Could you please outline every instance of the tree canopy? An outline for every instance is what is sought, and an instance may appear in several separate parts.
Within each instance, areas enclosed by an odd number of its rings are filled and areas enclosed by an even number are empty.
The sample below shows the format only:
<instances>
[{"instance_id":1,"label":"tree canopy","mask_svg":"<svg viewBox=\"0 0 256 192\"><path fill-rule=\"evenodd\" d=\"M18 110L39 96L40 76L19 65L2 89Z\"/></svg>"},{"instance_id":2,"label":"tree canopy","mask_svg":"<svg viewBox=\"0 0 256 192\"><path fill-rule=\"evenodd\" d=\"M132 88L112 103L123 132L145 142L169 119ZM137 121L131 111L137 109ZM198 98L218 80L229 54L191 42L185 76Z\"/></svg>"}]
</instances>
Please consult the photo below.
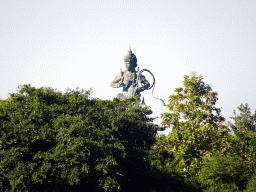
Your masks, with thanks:
<instances>
[{"instance_id":1,"label":"tree canopy","mask_svg":"<svg viewBox=\"0 0 256 192\"><path fill-rule=\"evenodd\" d=\"M234 124L229 121L228 125L234 132L234 136L232 140L232 150L245 161L251 166L251 172L252 172L256 171L256 133L255 129L256 123L256 109L254 113L254 114L251 115L250 109L247 103L246 104L242 104L241 103L239 107L237 107L240 112L240 114L236 114L236 110L232 111L234 116L229 117L234 121Z\"/></svg>"},{"instance_id":2,"label":"tree canopy","mask_svg":"<svg viewBox=\"0 0 256 192\"><path fill-rule=\"evenodd\" d=\"M158 126L152 123L153 119L147 117L144 109L128 107L136 103L136 98L123 100L115 99L112 101L107 100L93 99L89 97L91 91L70 90L64 94L56 91L51 88L41 88L37 89L28 84L20 87L19 92L11 94L9 99L0 101L0 179L1 183L0 188L5 191L68 191L77 187L97 191L111 191L125 188L127 183L135 182L145 171L149 165L146 160L147 152L155 142Z\"/></svg>"},{"instance_id":3,"label":"tree canopy","mask_svg":"<svg viewBox=\"0 0 256 192\"><path fill-rule=\"evenodd\" d=\"M112 101L89 97L91 90L68 90L64 94L51 88L42 87L38 89L29 85L24 85L19 87L18 93L12 93L8 99L0 101L0 191L77 191L81 190L98 191L147 191L151 192L172 191L188 191L192 192L205 191L254 191L256 184L256 161L256 138L255 125L256 111L252 116L248 104L238 107L241 113L232 117L234 123L225 123L225 118L220 115L221 110L215 106L218 96L217 92L213 92L210 86L204 83L202 75L193 74L184 76L183 87L176 88L174 94L170 96L167 107L171 112L160 114L163 119L160 126L152 123L154 119L147 116L149 112L148 107L139 108L137 97L121 100L115 97ZM157 137L157 131L163 131L166 127L171 127L172 131L166 136L162 134ZM230 134L229 128L234 131L234 135Z\"/></svg>"},{"instance_id":4,"label":"tree canopy","mask_svg":"<svg viewBox=\"0 0 256 192\"><path fill-rule=\"evenodd\" d=\"M255 109L254 114L251 115L251 112L249 107L247 103L245 103L245 105L241 103L242 104L238 107L237 107L240 112L240 114L236 114L236 112L237 111L233 110L233 114L234 116L229 117L234 120L234 124L233 124L230 122L228 123L231 128L236 134L239 132L247 132L251 131L255 132L256 130L255 128L256 124L256 111Z\"/></svg>"},{"instance_id":5,"label":"tree canopy","mask_svg":"<svg viewBox=\"0 0 256 192\"><path fill-rule=\"evenodd\" d=\"M165 126L172 126L172 132L167 136L163 136L158 138L157 144L156 148L167 151L173 157L168 160L169 164L178 168L189 175L198 175L204 159L212 157L215 152L222 150L223 154L225 152L225 148L223 145L223 140L230 130L224 125L225 118L220 115L220 109L214 106L218 99L217 92L213 92L210 86L205 84L202 80L202 76L196 77L194 73L190 77L186 75L184 76L183 87L176 88L174 94L169 97L169 104L166 105L172 113L164 113L161 115L164 120L160 123Z\"/></svg>"}]
</instances>

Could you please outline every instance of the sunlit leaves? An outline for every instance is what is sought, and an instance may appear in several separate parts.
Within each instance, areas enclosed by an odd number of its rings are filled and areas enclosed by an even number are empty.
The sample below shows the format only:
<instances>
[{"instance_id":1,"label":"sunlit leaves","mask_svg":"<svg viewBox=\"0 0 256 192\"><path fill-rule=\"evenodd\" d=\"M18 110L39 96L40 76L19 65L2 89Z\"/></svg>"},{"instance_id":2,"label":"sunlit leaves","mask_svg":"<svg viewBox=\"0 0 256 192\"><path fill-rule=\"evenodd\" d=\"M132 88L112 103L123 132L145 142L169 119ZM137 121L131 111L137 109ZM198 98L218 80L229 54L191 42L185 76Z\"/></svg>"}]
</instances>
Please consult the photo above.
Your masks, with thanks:
<instances>
[{"instance_id":1,"label":"sunlit leaves","mask_svg":"<svg viewBox=\"0 0 256 192\"><path fill-rule=\"evenodd\" d=\"M162 139L166 140L167 138L169 148L165 149L174 155L175 159L169 160L182 170L192 175L197 175L199 169L202 165L203 161L205 160L204 155L208 154L208 155L212 156L216 150L221 150L221 139L223 139L224 135L228 133L228 129L222 123L226 120L220 114L220 109L215 107L214 106L218 98L216 92L212 92L211 88L202 81L202 76L198 77L195 74L189 77L184 75L183 87L176 88L174 94L169 97L169 104L166 105L172 113L164 113L161 115L163 119L162 123L163 125L172 127L172 131L166 138L162 137L157 140L157 145L162 145L163 143Z\"/></svg>"},{"instance_id":2,"label":"sunlit leaves","mask_svg":"<svg viewBox=\"0 0 256 192\"><path fill-rule=\"evenodd\" d=\"M231 122L228 122L228 124L235 133L243 132L247 132L251 131L255 132L256 131L255 126L256 128L256 109L254 113L254 114L251 115L250 108L249 109L247 102L244 106L242 103L239 107L237 107L240 112L240 114L236 114L236 112L234 109L233 114L235 116L229 117L235 121L233 125Z\"/></svg>"}]
</instances>

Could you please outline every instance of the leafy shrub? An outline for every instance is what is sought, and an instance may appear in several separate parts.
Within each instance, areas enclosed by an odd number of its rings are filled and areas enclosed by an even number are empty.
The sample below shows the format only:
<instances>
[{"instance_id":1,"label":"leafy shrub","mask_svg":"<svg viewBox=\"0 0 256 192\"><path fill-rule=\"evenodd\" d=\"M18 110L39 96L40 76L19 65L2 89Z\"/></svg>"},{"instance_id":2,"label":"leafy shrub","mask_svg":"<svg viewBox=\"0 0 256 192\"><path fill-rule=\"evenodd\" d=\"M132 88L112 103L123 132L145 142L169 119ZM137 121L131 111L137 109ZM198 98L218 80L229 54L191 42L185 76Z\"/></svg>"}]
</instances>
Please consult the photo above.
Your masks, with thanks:
<instances>
[{"instance_id":1,"label":"leafy shrub","mask_svg":"<svg viewBox=\"0 0 256 192\"><path fill-rule=\"evenodd\" d=\"M173 155L169 153L165 150L160 150L159 146L161 147L161 145L155 145L157 146L152 147L149 154L148 158L151 164L151 174L152 174L150 182L151 186L150 188L154 191L157 192L162 192L160 191L166 192L170 191L179 192L186 192L184 191L193 192L197 192L201 190L201 186L196 177L187 178L183 176L185 174L173 164L166 163L167 161L168 160L173 159ZM164 135L159 135L161 136L157 137L157 141L160 142L167 136ZM158 139L161 138L160 140Z\"/></svg>"},{"instance_id":2,"label":"leafy shrub","mask_svg":"<svg viewBox=\"0 0 256 192\"><path fill-rule=\"evenodd\" d=\"M248 181L247 189L243 192L255 192L256 186L256 171L252 176L249 182Z\"/></svg>"},{"instance_id":3,"label":"leafy shrub","mask_svg":"<svg viewBox=\"0 0 256 192\"><path fill-rule=\"evenodd\" d=\"M250 131L246 132L237 132L233 137L231 142L233 143L232 146L232 148L235 154L239 156L249 163L251 167L251 171L254 172L256 171L256 132Z\"/></svg>"},{"instance_id":4,"label":"leafy shrub","mask_svg":"<svg viewBox=\"0 0 256 192\"><path fill-rule=\"evenodd\" d=\"M226 156L222 156L217 153L216 153L213 159L208 162L201 170L199 178L199 180L205 188L206 190L204 191L231 191L244 190L251 174L250 171L249 165L245 162L243 161L241 157L228 155Z\"/></svg>"},{"instance_id":5,"label":"leafy shrub","mask_svg":"<svg viewBox=\"0 0 256 192\"><path fill-rule=\"evenodd\" d=\"M205 192L218 192L216 191L221 192L243 192L241 191L240 191L238 187L237 187L235 183L229 183L231 184L223 183L225 184L221 183L213 183L206 189L202 191Z\"/></svg>"}]
</instances>

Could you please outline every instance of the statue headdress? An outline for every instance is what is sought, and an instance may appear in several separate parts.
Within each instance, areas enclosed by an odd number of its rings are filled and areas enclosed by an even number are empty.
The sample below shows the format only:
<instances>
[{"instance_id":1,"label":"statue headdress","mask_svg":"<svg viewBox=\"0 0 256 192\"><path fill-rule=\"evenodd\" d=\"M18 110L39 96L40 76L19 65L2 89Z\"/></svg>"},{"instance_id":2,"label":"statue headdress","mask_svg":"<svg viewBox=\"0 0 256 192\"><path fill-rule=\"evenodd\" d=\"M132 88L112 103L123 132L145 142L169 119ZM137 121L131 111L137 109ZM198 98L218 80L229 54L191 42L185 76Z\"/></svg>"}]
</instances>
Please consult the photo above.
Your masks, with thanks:
<instances>
[{"instance_id":1,"label":"statue headdress","mask_svg":"<svg viewBox=\"0 0 256 192\"><path fill-rule=\"evenodd\" d=\"M129 49L126 56L124 57L124 61L127 62L131 62L129 61L134 62L134 68L137 67L137 60L136 55L133 54L130 47L129 48Z\"/></svg>"}]
</instances>

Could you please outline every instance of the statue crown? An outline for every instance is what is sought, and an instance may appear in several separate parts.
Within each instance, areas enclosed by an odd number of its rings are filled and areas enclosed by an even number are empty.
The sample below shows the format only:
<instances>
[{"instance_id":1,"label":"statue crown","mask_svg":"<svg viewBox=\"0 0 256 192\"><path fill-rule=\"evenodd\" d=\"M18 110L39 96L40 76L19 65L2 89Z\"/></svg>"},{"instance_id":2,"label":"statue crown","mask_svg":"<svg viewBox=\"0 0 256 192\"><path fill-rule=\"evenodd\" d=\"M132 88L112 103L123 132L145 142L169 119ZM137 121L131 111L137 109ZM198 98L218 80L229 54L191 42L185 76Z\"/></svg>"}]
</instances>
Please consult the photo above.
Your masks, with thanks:
<instances>
[{"instance_id":1,"label":"statue crown","mask_svg":"<svg viewBox=\"0 0 256 192\"><path fill-rule=\"evenodd\" d=\"M131 49L130 46L126 56L124 58L125 63L126 62L130 62L131 61L135 63L136 65L137 61L136 55L133 54Z\"/></svg>"}]
</instances>

